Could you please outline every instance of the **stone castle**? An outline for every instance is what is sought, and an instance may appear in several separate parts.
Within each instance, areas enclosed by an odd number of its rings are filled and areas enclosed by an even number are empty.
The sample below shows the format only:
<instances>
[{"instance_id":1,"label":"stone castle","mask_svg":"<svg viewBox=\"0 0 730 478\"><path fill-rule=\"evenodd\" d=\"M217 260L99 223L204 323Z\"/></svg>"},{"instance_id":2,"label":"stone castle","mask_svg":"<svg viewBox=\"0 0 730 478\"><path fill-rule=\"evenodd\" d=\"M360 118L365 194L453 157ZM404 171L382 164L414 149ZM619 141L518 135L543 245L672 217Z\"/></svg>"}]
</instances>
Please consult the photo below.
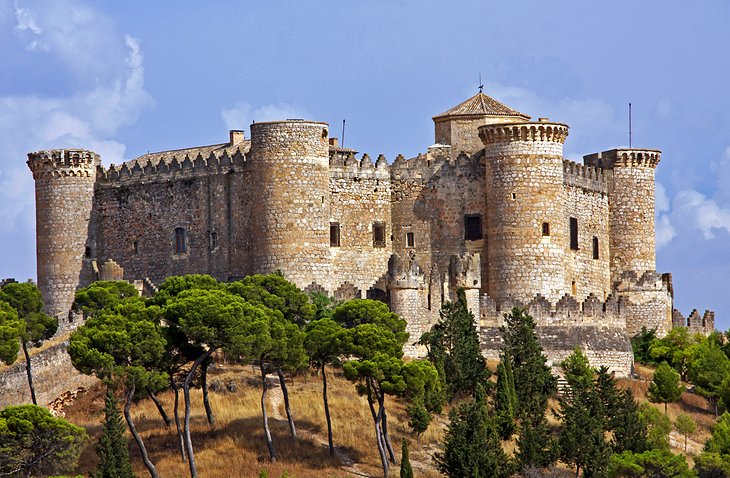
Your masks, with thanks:
<instances>
[{"instance_id":1,"label":"stone castle","mask_svg":"<svg viewBox=\"0 0 730 478\"><path fill-rule=\"evenodd\" d=\"M634 363L629 338L644 326L664 335L674 326L685 326L705 334L714 329L714 313L693 311L687 319L674 310L671 274L656 273L654 217L654 174L662 153L653 149L615 149L585 156L583 165L562 158L569 126L542 118L536 120L480 93L434 118L436 143L413 159L398 156L392 163L340 147L325 123L294 119L251 124L249 140L242 131L231 131L228 143L147 154L119 166L101 167L99 155L87 150L49 150L27 155L36 186L38 283L49 313L60 317L62 330L72 328L76 319L69 313L75 290L101 278L132 280L144 294L169 275L204 272L224 281L278 270L302 289L322 292L341 300L358 297L384 300L407 321L412 343L438 319L440 306L462 287L478 323L485 356L497 357L503 315L515 305L525 306L535 319L546 355L555 365L579 345L594 365L608 365L620 375L629 373ZM418 346L409 343L406 352L412 356L422 353Z\"/></svg>"}]
</instances>

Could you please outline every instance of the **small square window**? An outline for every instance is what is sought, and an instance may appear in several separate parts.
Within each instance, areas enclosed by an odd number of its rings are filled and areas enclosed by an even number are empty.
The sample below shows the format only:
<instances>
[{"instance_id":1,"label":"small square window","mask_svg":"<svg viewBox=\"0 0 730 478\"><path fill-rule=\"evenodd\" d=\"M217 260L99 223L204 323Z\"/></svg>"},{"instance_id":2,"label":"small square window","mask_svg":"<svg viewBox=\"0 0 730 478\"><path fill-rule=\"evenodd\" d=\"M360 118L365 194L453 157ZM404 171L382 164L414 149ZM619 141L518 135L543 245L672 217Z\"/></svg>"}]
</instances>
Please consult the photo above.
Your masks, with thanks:
<instances>
[{"instance_id":1,"label":"small square window","mask_svg":"<svg viewBox=\"0 0 730 478\"><path fill-rule=\"evenodd\" d=\"M330 222L330 247L340 247L340 224L337 222Z\"/></svg>"},{"instance_id":2,"label":"small square window","mask_svg":"<svg viewBox=\"0 0 730 478\"><path fill-rule=\"evenodd\" d=\"M410 248L414 248L415 246L415 236L413 232L407 232L406 235L406 247Z\"/></svg>"},{"instance_id":3,"label":"small square window","mask_svg":"<svg viewBox=\"0 0 730 478\"><path fill-rule=\"evenodd\" d=\"M384 222L374 222L373 225L373 247L386 247L386 227Z\"/></svg>"},{"instance_id":4,"label":"small square window","mask_svg":"<svg viewBox=\"0 0 730 478\"><path fill-rule=\"evenodd\" d=\"M465 240L478 240L482 239L483 235L481 215L477 214L472 214L464 216L465 234Z\"/></svg>"}]
</instances>

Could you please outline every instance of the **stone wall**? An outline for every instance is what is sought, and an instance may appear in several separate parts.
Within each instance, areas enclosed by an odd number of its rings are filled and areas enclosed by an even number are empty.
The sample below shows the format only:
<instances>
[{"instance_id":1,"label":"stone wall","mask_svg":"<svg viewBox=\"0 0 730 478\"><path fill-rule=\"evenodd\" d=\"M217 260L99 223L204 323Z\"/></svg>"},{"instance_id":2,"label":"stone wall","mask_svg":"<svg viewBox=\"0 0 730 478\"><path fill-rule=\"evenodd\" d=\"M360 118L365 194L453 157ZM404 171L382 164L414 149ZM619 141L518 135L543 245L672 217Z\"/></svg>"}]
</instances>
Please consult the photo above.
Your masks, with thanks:
<instances>
[{"instance_id":1,"label":"stone wall","mask_svg":"<svg viewBox=\"0 0 730 478\"><path fill-rule=\"evenodd\" d=\"M700 315L697 309L693 309L687 318L684 317L681 312L674 308L672 317L673 327L686 327L692 335L696 333L706 336L708 336L715 331L715 315L713 311L705 310L704 314Z\"/></svg>"},{"instance_id":2,"label":"stone wall","mask_svg":"<svg viewBox=\"0 0 730 478\"><path fill-rule=\"evenodd\" d=\"M672 320L673 300L670 288L670 279L669 274L659 274L654 271L646 271L640 276L633 272L623 272L615 286L616 292L621 299L622 312L625 317L628 336L633 336L640 332L642 327L649 329L655 328L658 337L664 337L672 327Z\"/></svg>"},{"instance_id":3,"label":"stone wall","mask_svg":"<svg viewBox=\"0 0 730 478\"><path fill-rule=\"evenodd\" d=\"M66 391L74 390L79 387L87 388L97 383L97 379L92 376L83 375L73 368L67 351L68 341L63 341L31 357L31 363L37 400L39 405L46 405ZM16 364L0 371L0 409L5 406L26 403L31 403L31 399L27 381L26 369L24 360L20 360Z\"/></svg>"}]
</instances>

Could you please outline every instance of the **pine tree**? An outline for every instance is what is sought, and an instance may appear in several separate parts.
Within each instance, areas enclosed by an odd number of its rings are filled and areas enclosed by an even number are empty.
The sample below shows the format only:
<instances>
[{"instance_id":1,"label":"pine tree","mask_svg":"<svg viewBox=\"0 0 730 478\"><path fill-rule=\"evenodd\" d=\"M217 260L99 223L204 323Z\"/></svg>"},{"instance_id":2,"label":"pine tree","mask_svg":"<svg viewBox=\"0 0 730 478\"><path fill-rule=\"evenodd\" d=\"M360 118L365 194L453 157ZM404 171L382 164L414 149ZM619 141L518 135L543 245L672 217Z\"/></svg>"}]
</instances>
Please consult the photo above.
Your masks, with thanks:
<instances>
[{"instance_id":1,"label":"pine tree","mask_svg":"<svg viewBox=\"0 0 730 478\"><path fill-rule=\"evenodd\" d=\"M516 413L519 437L517 443L519 449L517 457L523 469L534 467L546 467L556 460L556 443L550 435L550 430L545 417L548 399L556 390L557 382L546 362L546 358L543 354L535 332L535 324L531 316L523 309L516 306L506 318L506 326L502 330L504 345L504 354L511 359L517 400Z\"/></svg>"},{"instance_id":2,"label":"pine tree","mask_svg":"<svg viewBox=\"0 0 730 478\"><path fill-rule=\"evenodd\" d=\"M613 448L615 453L621 453L625 451L629 451L635 453L641 453L649 449L647 424L640 417L637 403L629 389L618 393L616 411L611 418L611 427L613 430Z\"/></svg>"},{"instance_id":3,"label":"pine tree","mask_svg":"<svg viewBox=\"0 0 730 478\"><path fill-rule=\"evenodd\" d=\"M664 403L665 416L667 413L667 403L678 401L681 397L683 390L680 381L680 375L665 362L661 362L654 373L653 382L650 384L648 394L650 401L658 403Z\"/></svg>"},{"instance_id":4,"label":"pine tree","mask_svg":"<svg viewBox=\"0 0 730 478\"><path fill-rule=\"evenodd\" d=\"M404 437L402 440L402 453L400 471L400 478L413 478L413 471L409 459L409 455L407 442Z\"/></svg>"},{"instance_id":5,"label":"pine tree","mask_svg":"<svg viewBox=\"0 0 730 478\"><path fill-rule=\"evenodd\" d=\"M122 421L121 415L117 406L117 401L111 390L108 387L105 400L105 421L100 439L95 449L100 461L96 469L95 478L134 478L135 474L132 469L127 442L123 435L125 426Z\"/></svg>"},{"instance_id":6,"label":"pine tree","mask_svg":"<svg viewBox=\"0 0 730 478\"><path fill-rule=\"evenodd\" d=\"M443 447L443 453L438 453L435 458L439 470L451 478L461 477L486 478L505 478L511 475L513 467L503 450L498 435L498 427L495 417L488 412L483 385L478 385L476 394L473 400L450 412L450 420Z\"/></svg>"}]
</instances>

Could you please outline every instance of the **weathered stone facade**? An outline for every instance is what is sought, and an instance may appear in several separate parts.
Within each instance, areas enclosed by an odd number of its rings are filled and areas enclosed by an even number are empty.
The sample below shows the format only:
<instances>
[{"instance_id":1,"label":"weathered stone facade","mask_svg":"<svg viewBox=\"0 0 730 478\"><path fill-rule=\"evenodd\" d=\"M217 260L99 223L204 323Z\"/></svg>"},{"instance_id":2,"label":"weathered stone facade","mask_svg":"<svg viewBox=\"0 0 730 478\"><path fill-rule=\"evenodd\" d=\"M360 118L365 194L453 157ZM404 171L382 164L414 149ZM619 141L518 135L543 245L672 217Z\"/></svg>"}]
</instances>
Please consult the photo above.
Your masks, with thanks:
<instances>
[{"instance_id":1,"label":"weathered stone facade","mask_svg":"<svg viewBox=\"0 0 730 478\"><path fill-rule=\"evenodd\" d=\"M132 281L144 292L170 275L207 272L222 281L278 270L301 288L323 292L341 299L366 297L384 300L407 320L412 343L439 318L439 307L463 287L478 324L487 356L495 354L502 317L514 305L526 305L535 317L547 354L555 364L579 344L595 364L606 363L619 373L628 373L632 365L629 336L647 325L664 335L674 324L708 332L715 317L673 319L671 277L655 272L654 205L654 171L661 157L657 150L620 149L585 156L584 166L562 158L569 126L541 118L538 122L480 93L434 118L436 143L412 160L399 156L390 164L382 155L375 160L338 146L325 123L296 120L252 124L250 140L233 130L228 143L145 155L120 166L98 167L99 159L93 152L65 150L31 153L28 162L36 180L39 283L50 314L66 317L75 290L98 278L119 277ZM423 351L410 342L405 352L415 356Z\"/></svg>"}]
</instances>

